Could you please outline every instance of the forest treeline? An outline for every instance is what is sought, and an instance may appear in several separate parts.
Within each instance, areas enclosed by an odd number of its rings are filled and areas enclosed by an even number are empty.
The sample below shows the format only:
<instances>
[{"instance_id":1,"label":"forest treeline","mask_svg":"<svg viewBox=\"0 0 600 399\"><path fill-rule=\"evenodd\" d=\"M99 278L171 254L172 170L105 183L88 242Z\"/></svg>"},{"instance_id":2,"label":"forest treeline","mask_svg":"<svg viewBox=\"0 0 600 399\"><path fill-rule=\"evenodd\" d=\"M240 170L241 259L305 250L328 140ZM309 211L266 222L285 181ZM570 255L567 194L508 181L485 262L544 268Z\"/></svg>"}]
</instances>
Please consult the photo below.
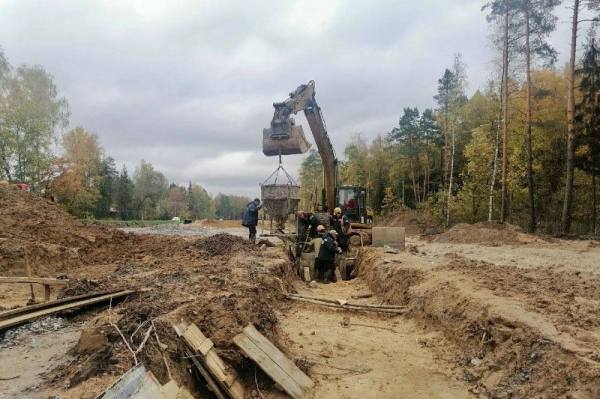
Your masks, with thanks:
<instances>
[{"instance_id":1,"label":"forest treeline","mask_svg":"<svg viewBox=\"0 0 600 399\"><path fill-rule=\"evenodd\" d=\"M53 78L43 67L25 65L15 68L11 67L0 47L0 180L28 184L31 191L52 197L74 215L81 217L136 219L170 219L175 216L195 219L210 218L239 219L249 201L248 197L220 194L212 196L200 185L190 183L184 187L171 182L150 163L142 160L131 175L124 166L119 170L114 160L102 148L96 135L79 126L60 134L69 124L69 109L67 100L59 94Z\"/></svg>"},{"instance_id":2,"label":"forest treeline","mask_svg":"<svg viewBox=\"0 0 600 399\"><path fill-rule=\"evenodd\" d=\"M402 110L398 124L368 143L360 133L346 146L339 170L341 183L362 185L368 189L369 203L376 212L385 214L404 207L415 208L430 212L447 225L460 222L497 221L518 224L530 231L537 230L550 233L597 233L597 177L600 167L600 54L596 26L600 10L600 0L496 0L486 4L481 11L489 23L493 49L497 52L496 69L487 86L468 97L466 93L468 79L461 55L457 54L452 65L441 73L436 93L431 93L436 105L434 110L407 106ZM556 67L557 52L547 38L556 28L555 8L561 4L571 8L570 35L570 61L564 69ZM318 153L313 151L305 158L300 170L303 206L310 206L322 188L322 169Z\"/></svg>"}]
</instances>

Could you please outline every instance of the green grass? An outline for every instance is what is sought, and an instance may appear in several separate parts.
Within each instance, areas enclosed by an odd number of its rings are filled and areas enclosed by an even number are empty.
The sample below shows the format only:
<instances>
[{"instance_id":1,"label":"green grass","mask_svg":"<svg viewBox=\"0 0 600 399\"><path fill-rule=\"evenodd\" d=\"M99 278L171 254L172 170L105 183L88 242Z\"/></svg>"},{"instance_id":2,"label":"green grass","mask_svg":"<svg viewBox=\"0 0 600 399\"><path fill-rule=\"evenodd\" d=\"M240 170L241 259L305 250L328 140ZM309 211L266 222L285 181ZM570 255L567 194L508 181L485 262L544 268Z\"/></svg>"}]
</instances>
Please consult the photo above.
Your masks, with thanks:
<instances>
[{"instance_id":1,"label":"green grass","mask_svg":"<svg viewBox=\"0 0 600 399\"><path fill-rule=\"evenodd\" d=\"M100 225L118 227L148 227L157 225L170 224L180 224L180 221L164 220L130 220L108 219L82 219L82 223L93 225Z\"/></svg>"}]
</instances>

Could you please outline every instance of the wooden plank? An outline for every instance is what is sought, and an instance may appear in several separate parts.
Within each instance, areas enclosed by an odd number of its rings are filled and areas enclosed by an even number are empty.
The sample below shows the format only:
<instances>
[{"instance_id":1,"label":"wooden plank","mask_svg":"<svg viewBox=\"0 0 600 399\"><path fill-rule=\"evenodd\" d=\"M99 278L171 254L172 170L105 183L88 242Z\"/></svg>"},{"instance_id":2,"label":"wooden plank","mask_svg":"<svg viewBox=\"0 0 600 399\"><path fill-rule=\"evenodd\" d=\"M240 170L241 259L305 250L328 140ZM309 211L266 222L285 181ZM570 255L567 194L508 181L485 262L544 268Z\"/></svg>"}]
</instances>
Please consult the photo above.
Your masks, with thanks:
<instances>
[{"instance_id":1,"label":"wooden plank","mask_svg":"<svg viewBox=\"0 0 600 399\"><path fill-rule=\"evenodd\" d=\"M311 379L305 374L286 356L259 332L255 329L253 325L249 325L242 331L244 332L234 337L234 343L249 357L253 360L278 384L291 396L295 399L303 398L314 385Z\"/></svg>"},{"instance_id":2,"label":"wooden plank","mask_svg":"<svg viewBox=\"0 0 600 399\"><path fill-rule=\"evenodd\" d=\"M205 380L210 391L213 392L218 399L226 399L226 396L222 392L219 386L199 360L195 358L191 351L186 351L186 356L191 359L192 362Z\"/></svg>"},{"instance_id":3,"label":"wooden plank","mask_svg":"<svg viewBox=\"0 0 600 399\"><path fill-rule=\"evenodd\" d=\"M78 300L83 299L99 296L119 291L105 291L85 294L76 296L68 297L57 300L50 302L42 303L29 306L22 307L6 311L0 313L0 320L20 314L29 313L33 311L33 310L37 310L49 308L59 304L74 302Z\"/></svg>"},{"instance_id":4,"label":"wooden plank","mask_svg":"<svg viewBox=\"0 0 600 399\"><path fill-rule=\"evenodd\" d=\"M322 306L330 307L339 309L348 310L370 312L374 312L394 314L405 314L407 311L407 309L383 308L362 306L358 305L347 304L341 305L338 303L327 302L318 300L308 299L301 297L292 296L288 296L288 298L293 300L310 303Z\"/></svg>"},{"instance_id":5,"label":"wooden plank","mask_svg":"<svg viewBox=\"0 0 600 399\"><path fill-rule=\"evenodd\" d=\"M21 324L28 322L40 317L46 316L66 310L73 309L98 303L107 301L111 299L126 296L136 291L126 290L123 291L92 298L73 302L36 311L17 316L0 321L0 331Z\"/></svg>"},{"instance_id":6,"label":"wooden plank","mask_svg":"<svg viewBox=\"0 0 600 399\"><path fill-rule=\"evenodd\" d=\"M34 283L46 285L58 285L63 286L68 284L68 280L64 279L47 278L31 277L22 276L20 277L0 277L0 283Z\"/></svg>"},{"instance_id":7,"label":"wooden plank","mask_svg":"<svg viewBox=\"0 0 600 399\"><path fill-rule=\"evenodd\" d=\"M212 345L207 343L208 338L203 335L203 334L195 324L188 324L186 321L174 326L177 332L184 340L191 349L194 354L200 359L203 365L212 375L217 382L230 397L234 399L244 399L245 395L245 388L240 382L237 373L223 362ZM205 354L200 351L208 349Z\"/></svg>"}]
</instances>

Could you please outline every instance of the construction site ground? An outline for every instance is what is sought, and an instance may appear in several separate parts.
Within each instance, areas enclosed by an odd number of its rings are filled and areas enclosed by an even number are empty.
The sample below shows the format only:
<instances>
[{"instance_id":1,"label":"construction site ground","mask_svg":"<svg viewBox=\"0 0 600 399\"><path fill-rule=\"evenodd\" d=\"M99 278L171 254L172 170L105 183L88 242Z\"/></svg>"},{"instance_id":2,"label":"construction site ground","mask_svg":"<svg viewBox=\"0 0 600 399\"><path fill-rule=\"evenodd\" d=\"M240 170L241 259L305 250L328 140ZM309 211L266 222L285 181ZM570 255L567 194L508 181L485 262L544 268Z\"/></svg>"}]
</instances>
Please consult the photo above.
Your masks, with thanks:
<instances>
[{"instance_id":1,"label":"construction site ground","mask_svg":"<svg viewBox=\"0 0 600 399\"><path fill-rule=\"evenodd\" d=\"M269 378L232 343L232 337L251 322L316 382L309 398L600 398L600 242L591 240L563 240L526 234L509 225L458 225L445 232L425 232L416 227L407 238L406 250L396 253L379 248L362 248L358 260L359 276L355 280L309 286L296 276L283 248L266 242L254 247L244 240L246 230L228 222L210 222L121 230L79 223L48 201L16 190L0 188L0 268L3 276L24 275L28 270L36 276L53 277L64 274L71 279L66 289L53 289L53 296L71 296L94 290L133 288L145 289L116 303L44 319L5 332L0 339L0 398L95 398L134 363L116 328L137 348L152 320L164 347L149 339L137 355L163 384L171 377L201 398L208 393L189 371L189 364L170 322L184 317L194 323L214 342L220 356L239 372L249 397L285 398ZM404 315L389 315L338 309L286 299L286 292L321 298L346 300L374 305L391 304L406 306ZM31 294L29 285L0 284L0 311L24 305ZM165 368L163 354L171 370ZM43 297L40 287L36 296Z\"/></svg>"}]
</instances>

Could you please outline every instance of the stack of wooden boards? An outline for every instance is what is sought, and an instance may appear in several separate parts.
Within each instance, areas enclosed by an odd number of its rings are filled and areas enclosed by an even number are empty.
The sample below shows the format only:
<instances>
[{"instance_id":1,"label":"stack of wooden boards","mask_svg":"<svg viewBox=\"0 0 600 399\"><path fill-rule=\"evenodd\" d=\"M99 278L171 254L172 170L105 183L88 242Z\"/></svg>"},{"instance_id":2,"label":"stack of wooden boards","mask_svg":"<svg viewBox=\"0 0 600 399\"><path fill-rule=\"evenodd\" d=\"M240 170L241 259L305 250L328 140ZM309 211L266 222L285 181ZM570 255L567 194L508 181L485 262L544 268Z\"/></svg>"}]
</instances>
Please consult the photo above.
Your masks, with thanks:
<instances>
[{"instance_id":1,"label":"stack of wooden boards","mask_svg":"<svg viewBox=\"0 0 600 399\"><path fill-rule=\"evenodd\" d=\"M272 378L278 387L295 399L302 399L314 384L293 362L251 325L247 325L241 333L234 337L233 342L268 375ZM213 343L210 339L203 335L196 325L182 321L173 325L176 332L185 342L189 349L187 354L207 383L208 388L220 399L230 398L235 399L244 399L246 390L239 380L239 376L232 368L227 366L215 351Z\"/></svg>"}]
</instances>

